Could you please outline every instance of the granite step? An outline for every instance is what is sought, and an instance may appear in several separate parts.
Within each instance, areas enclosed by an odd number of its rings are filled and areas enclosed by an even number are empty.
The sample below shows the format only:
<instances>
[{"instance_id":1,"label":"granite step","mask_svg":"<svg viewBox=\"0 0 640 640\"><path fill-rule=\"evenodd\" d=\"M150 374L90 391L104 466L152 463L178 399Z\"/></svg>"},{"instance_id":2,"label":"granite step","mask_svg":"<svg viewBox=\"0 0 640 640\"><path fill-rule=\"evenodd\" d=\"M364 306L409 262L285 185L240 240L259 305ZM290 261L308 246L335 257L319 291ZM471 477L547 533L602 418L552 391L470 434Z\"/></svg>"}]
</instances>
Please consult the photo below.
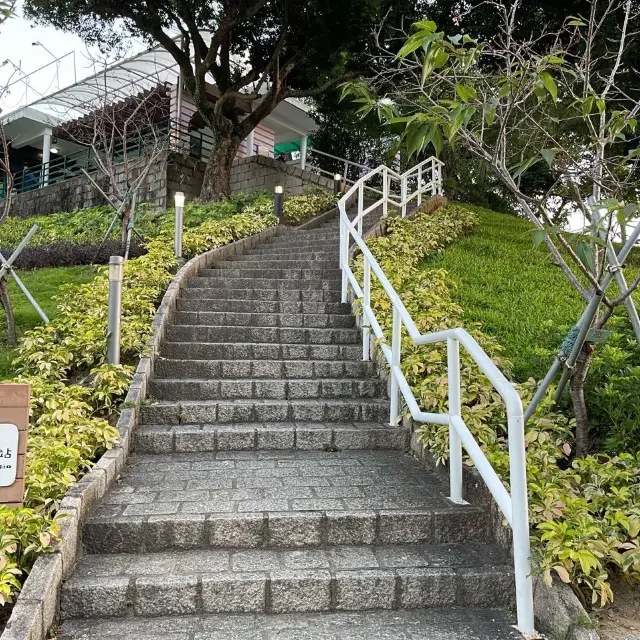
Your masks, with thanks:
<instances>
[{"instance_id":1,"label":"granite step","mask_svg":"<svg viewBox=\"0 0 640 640\"><path fill-rule=\"evenodd\" d=\"M326 262L334 262L338 260L338 247L314 248L295 249L271 248L262 245L261 249L254 249L243 253L241 257L249 259L264 260L278 260L282 259L291 260L312 260Z\"/></svg>"},{"instance_id":2,"label":"granite step","mask_svg":"<svg viewBox=\"0 0 640 640\"><path fill-rule=\"evenodd\" d=\"M389 413L388 402L377 399L334 399L330 401L322 400L275 400L239 399L235 400L169 402L165 401L153 402L143 405L141 412L141 424L197 424L255 422L344 422L383 422L388 420Z\"/></svg>"},{"instance_id":3,"label":"granite step","mask_svg":"<svg viewBox=\"0 0 640 640\"><path fill-rule=\"evenodd\" d=\"M277 613L416 609L450 605L463 606L500 606L511 604L514 588L512 570L503 553L488 545L446 545L345 546L321 549L233 550L202 550L147 553L86 555L79 563L73 576L63 584L61 592L61 615L67 619L80 618L137 616L144 617L206 613Z\"/></svg>"},{"instance_id":4,"label":"granite step","mask_svg":"<svg viewBox=\"0 0 640 640\"><path fill-rule=\"evenodd\" d=\"M326 302L281 302L272 300L222 299L207 299L179 298L177 302L177 310L182 311L228 312L252 313L325 314L336 314L351 315L351 309L350 305L337 302L330 303Z\"/></svg>"},{"instance_id":5,"label":"granite step","mask_svg":"<svg viewBox=\"0 0 640 640\"><path fill-rule=\"evenodd\" d=\"M123 473L121 482L113 487L82 530L85 548L92 552L110 553L199 548L273 548L284 547L315 548L337 545L447 544L484 541L487 523L483 511L476 506L451 504L438 477L422 468L416 460L397 450L351 450L335 451L295 450L291 432L263 429L258 425L248 425L252 446L279 447L275 450L241 450L247 440L234 424L228 432L218 430L219 443L230 451L174 453L151 455L135 454ZM309 445L315 430L301 424L298 435ZM337 436L349 438L348 430L335 425ZM369 424L361 429L361 436L370 428ZM356 433L357 424L350 431Z\"/></svg>"},{"instance_id":6,"label":"granite step","mask_svg":"<svg viewBox=\"0 0 640 640\"><path fill-rule=\"evenodd\" d=\"M388 611L370 611L363 613L244 614L212 614L150 618L131 617L119 619L78 619L64 622L57 640L93 640L97 638L111 640L375 640L521 640L520 634L513 630L511 617L505 609L492 608L478 609L469 607L459 608L454 607L443 609Z\"/></svg>"},{"instance_id":7,"label":"granite step","mask_svg":"<svg viewBox=\"0 0 640 640\"><path fill-rule=\"evenodd\" d=\"M291 278L268 278L238 277L222 275L218 277L196 277L189 279L186 288L221 290L225 288L234 289L246 287L251 287L255 289L283 289L300 291L309 289L322 290L340 290L340 278L317 278L313 279Z\"/></svg>"},{"instance_id":8,"label":"granite step","mask_svg":"<svg viewBox=\"0 0 640 640\"><path fill-rule=\"evenodd\" d=\"M155 379L150 382L150 396L156 400L176 400L195 401L225 399L288 399L292 400L309 399L362 398L383 398L386 394L387 383L378 379L355 379L327 378L323 380L304 378L300 379L294 378L286 380L275 378L271 379L259 378L215 378L197 379L189 376L189 378Z\"/></svg>"},{"instance_id":9,"label":"granite step","mask_svg":"<svg viewBox=\"0 0 640 640\"><path fill-rule=\"evenodd\" d=\"M280 257L275 256L271 257L260 256L243 254L227 261L216 262L216 266L228 266L234 268L242 268L255 267L257 263L262 267L268 268L287 269L293 269L316 268L322 265L324 268L339 269L339 261L337 256L332 260L325 258L310 258L306 257L292 258L287 255Z\"/></svg>"},{"instance_id":10,"label":"granite step","mask_svg":"<svg viewBox=\"0 0 640 640\"><path fill-rule=\"evenodd\" d=\"M338 268L310 268L312 267L300 268L268 267L261 263L256 264L252 263L253 266L238 266L239 263L231 263L235 266L228 266L218 263L212 269L202 270L198 277L210 278L209 277L217 278L221 277L228 278L277 279L324 280L324 279L333 280L339 279L342 271Z\"/></svg>"},{"instance_id":11,"label":"granite step","mask_svg":"<svg viewBox=\"0 0 640 640\"><path fill-rule=\"evenodd\" d=\"M354 361L360 359L362 354L362 346L353 344L337 345L303 344L274 344L249 342L241 343L222 343L189 341L191 342L167 341L162 348L162 355L166 358L206 360L218 359L226 360L317 360Z\"/></svg>"},{"instance_id":12,"label":"granite step","mask_svg":"<svg viewBox=\"0 0 640 640\"><path fill-rule=\"evenodd\" d=\"M219 289L195 287L184 288L181 292L182 299L193 299L204 300L213 299L217 300L238 299L243 299L259 301L302 302L312 302L341 303L341 293L339 289L308 288L304 289L292 288L268 288L254 287L232 288L230 285Z\"/></svg>"},{"instance_id":13,"label":"granite step","mask_svg":"<svg viewBox=\"0 0 640 640\"><path fill-rule=\"evenodd\" d=\"M292 313L264 313L201 311L178 311L172 317L173 324L180 325L219 326L275 327L318 328L349 328L355 326L355 316L343 313L339 314L319 313L314 314Z\"/></svg>"},{"instance_id":14,"label":"granite step","mask_svg":"<svg viewBox=\"0 0 640 640\"><path fill-rule=\"evenodd\" d=\"M211 379L216 378L278 378L284 380L299 378L322 380L328 378L352 379L374 377L376 370L376 364L372 362L356 361L298 360L291 361L275 360L202 360L173 359L160 358L155 362L154 373L155 379L178 378L182 379L195 378Z\"/></svg>"},{"instance_id":15,"label":"granite step","mask_svg":"<svg viewBox=\"0 0 640 640\"><path fill-rule=\"evenodd\" d=\"M355 328L327 328L281 327L231 326L222 325L218 326L170 324L166 334L167 340L175 342L240 343L295 344L338 345L355 344L362 342L359 330Z\"/></svg>"},{"instance_id":16,"label":"granite step","mask_svg":"<svg viewBox=\"0 0 640 640\"><path fill-rule=\"evenodd\" d=\"M407 428L391 426L381 423L349 423L305 422L293 423L281 422L277 423L193 424L169 425L140 425L135 432L135 449L138 453L153 454L181 452L252 451L280 450L288 448L295 450L337 451L365 449L395 449L403 451L408 450L410 433Z\"/></svg>"}]
</instances>

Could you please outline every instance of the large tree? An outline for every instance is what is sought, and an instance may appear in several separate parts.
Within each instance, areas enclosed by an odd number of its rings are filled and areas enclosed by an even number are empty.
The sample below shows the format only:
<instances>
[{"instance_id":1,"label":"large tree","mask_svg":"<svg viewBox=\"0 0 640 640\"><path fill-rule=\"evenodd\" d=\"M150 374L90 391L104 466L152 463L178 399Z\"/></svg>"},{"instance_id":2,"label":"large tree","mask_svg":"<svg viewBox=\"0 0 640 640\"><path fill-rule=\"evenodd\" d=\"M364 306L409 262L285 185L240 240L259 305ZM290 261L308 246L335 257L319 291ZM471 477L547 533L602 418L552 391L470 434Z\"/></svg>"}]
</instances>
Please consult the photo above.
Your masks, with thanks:
<instances>
[{"instance_id":1,"label":"large tree","mask_svg":"<svg viewBox=\"0 0 640 640\"><path fill-rule=\"evenodd\" d=\"M25 10L29 17L78 34L89 43L112 46L128 36L141 36L164 47L173 57L181 69L185 88L192 97L201 116L214 133L215 141L206 171L201 195L202 199L213 199L230 191L230 169L240 144L258 124L286 98L300 98L318 95L361 69L370 34L394 2L390 0L42 0L25 0ZM247 114L247 101L260 100L257 107ZM217 97L213 101L206 85L215 84ZM176 35L182 36L182 47Z\"/></svg>"}]
</instances>

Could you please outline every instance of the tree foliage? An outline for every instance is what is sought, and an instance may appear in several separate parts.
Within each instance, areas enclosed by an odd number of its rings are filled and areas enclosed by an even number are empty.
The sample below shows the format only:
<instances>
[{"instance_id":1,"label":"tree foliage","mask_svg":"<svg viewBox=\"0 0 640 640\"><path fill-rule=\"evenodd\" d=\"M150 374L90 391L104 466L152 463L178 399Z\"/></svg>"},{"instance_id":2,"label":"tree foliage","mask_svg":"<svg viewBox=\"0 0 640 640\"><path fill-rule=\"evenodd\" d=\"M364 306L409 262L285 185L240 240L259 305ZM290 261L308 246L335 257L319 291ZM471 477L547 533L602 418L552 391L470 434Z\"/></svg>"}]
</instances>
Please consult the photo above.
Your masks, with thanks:
<instances>
[{"instance_id":1,"label":"tree foliage","mask_svg":"<svg viewBox=\"0 0 640 640\"><path fill-rule=\"evenodd\" d=\"M206 175L202 196L210 199L220 192L229 193L229 169L240 143L284 99L318 95L365 66L363 57L372 30L392 3L388 0L226 0L222 2L187 0L25 0L26 13L35 19L81 35L87 41L109 47L128 36L141 36L151 43L160 43L180 65L185 86L206 124L211 127L216 139ZM215 83L217 96L213 101L206 87ZM253 100L255 104L251 111L247 107Z\"/></svg>"}]
</instances>

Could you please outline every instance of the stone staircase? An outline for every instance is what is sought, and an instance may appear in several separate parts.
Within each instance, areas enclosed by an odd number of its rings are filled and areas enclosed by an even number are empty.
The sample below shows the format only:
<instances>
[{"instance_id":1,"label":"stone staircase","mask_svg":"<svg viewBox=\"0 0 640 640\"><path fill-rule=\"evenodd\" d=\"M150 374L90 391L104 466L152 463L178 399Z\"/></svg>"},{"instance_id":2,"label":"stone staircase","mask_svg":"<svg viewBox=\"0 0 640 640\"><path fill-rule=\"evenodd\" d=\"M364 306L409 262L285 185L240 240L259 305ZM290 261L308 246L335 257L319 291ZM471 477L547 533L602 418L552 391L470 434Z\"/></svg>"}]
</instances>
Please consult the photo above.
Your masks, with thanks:
<instances>
[{"instance_id":1,"label":"stone staircase","mask_svg":"<svg viewBox=\"0 0 640 640\"><path fill-rule=\"evenodd\" d=\"M515 599L511 559L487 541L485 515L477 506L451 504L439 479L408 454L409 434L404 428L389 426L387 392L372 363L362 362L360 335L348 305L340 304L337 221L312 230L292 232L191 279L181 298L151 385L151 401L143 407L134 452L122 477L83 526L83 557L62 590L60 640L99 638L137 640L422 638L431 640L516 638L506 607Z\"/></svg>"}]
</instances>

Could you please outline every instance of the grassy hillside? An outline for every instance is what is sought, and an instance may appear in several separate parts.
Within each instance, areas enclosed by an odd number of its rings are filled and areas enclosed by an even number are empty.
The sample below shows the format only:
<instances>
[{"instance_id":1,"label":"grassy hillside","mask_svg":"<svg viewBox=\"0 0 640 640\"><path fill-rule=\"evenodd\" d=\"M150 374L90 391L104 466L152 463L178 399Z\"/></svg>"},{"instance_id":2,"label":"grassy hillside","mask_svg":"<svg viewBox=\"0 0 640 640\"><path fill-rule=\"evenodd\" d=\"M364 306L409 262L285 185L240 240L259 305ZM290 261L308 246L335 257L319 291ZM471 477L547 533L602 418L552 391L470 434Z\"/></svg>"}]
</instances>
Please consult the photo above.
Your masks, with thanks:
<instances>
[{"instance_id":1,"label":"grassy hillside","mask_svg":"<svg viewBox=\"0 0 640 640\"><path fill-rule=\"evenodd\" d=\"M552 266L546 247L533 248L531 225L523 219L476 208L479 222L470 235L460 238L443 252L427 260L425 267L446 269L457 285L454 296L463 309L464 323L481 322L486 333L496 338L505 348L504 354L513 364L513 375L518 381L532 376L539 378L543 376L550 363L551 356L569 328L576 322L585 305L556 266Z\"/></svg>"},{"instance_id":2,"label":"grassy hillside","mask_svg":"<svg viewBox=\"0 0 640 640\"><path fill-rule=\"evenodd\" d=\"M81 284L91 281L95 275L93 267L89 266L74 267L48 268L17 272L19 276L41 307L50 318L54 317L57 310L57 304L52 298L59 293L60 287L64 284ZM14 281L10 278L9 287L14 313L18 338L27 330L41 323L40 317L19 289ZM11 362L14 352L6 347L6 322L3 311L0 311L0 379L4 379L12 376Z\"/></svg>"}]
</instances>

